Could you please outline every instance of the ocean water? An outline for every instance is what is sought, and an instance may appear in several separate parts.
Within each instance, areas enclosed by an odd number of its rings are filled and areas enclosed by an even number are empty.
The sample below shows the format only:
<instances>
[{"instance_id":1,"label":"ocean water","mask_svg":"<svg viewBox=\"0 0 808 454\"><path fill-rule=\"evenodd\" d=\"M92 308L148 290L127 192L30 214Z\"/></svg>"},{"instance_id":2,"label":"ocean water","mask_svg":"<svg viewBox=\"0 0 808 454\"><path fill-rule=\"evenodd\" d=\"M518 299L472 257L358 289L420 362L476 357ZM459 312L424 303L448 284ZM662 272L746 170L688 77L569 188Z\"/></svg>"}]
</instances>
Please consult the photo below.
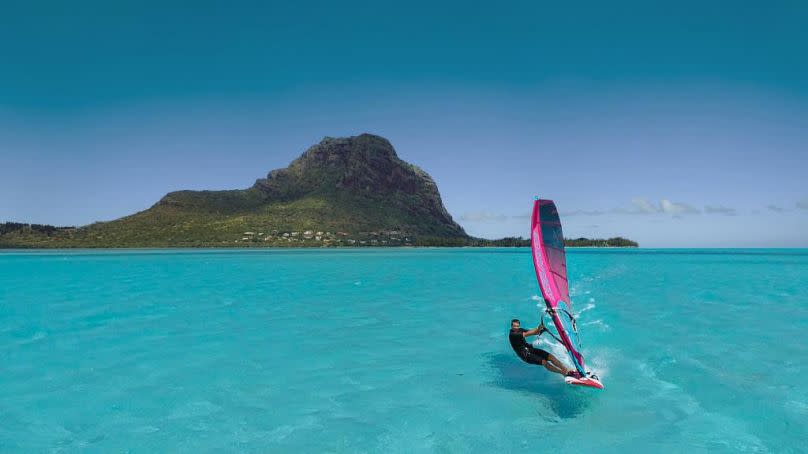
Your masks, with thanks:
<instances>
[{"instance_id":1,"label":"ocean water","mask_svg":"<svg viewBox=\"0 0 808 454\"><path fill-rule=\"evenodd\" d=\"M375 250L9 251L0 253L0 452L462 452L566 451L595 452L805 452L808 435L808 392L805 383L808 323L808 250L568 250L571 291L585 357L607 387L603 391L569 386L540 367L523 364L512 354L506 337L510 318L520 317L527 326L539 321L538 290L528 249L379 249Z\"/></svg>"}]
</instances>

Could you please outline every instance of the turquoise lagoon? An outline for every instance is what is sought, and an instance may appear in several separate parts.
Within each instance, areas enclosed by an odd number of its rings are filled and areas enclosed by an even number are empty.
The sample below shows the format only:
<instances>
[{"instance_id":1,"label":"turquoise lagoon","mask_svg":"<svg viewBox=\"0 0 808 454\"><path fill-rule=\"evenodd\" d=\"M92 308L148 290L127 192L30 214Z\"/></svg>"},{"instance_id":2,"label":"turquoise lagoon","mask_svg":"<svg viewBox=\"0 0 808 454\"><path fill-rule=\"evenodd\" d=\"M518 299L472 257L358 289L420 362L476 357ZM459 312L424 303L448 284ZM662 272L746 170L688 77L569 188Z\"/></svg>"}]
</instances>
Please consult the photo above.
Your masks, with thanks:
<instances>
[{"instance_id":1,"label":"turquoise lagoon","mask_svg":"<svg viewBox=\"0 0 808 454\"><path fill-rule=\"evenodd\" d=\"M808 250L568 250L571 291L587 363L604 381L605 391L570 387L541 368L523 364L511 353L506 334L512 316L531 326L539 320L538 290L528 249L353 249L349 250L190 250L6 251L0 253L0 452L474 452L487 453L523 451L632 452L805 452L808 435L808 392L804 380L808 355Z\"/></svg>"}]
</instances>

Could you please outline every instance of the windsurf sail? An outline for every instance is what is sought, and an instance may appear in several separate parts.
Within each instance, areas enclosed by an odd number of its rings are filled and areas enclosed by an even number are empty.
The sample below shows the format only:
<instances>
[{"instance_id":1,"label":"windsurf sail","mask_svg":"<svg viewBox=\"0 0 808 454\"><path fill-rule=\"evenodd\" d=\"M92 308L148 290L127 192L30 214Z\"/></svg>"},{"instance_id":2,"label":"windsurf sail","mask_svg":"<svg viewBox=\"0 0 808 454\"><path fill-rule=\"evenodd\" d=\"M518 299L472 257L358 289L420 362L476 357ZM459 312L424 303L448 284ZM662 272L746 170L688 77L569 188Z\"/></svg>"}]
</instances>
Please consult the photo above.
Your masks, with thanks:
<instances>
[{"instance_id":1,"label":"windsurf sail","mask_svg":"<svg viewBox=\"0 0 808 454\"><path fill-rule=\"evenodd\" d=\"M562 228L557 208L553 201L537 199L534 202L531 226L531 244L534 267L546 308L546 316L552 320L552 325L547 326L548 330L565 348L574 366L582 377L588 377L579 342L576 324L569 293L565 253Z\"/></svg>"}]
</instances>

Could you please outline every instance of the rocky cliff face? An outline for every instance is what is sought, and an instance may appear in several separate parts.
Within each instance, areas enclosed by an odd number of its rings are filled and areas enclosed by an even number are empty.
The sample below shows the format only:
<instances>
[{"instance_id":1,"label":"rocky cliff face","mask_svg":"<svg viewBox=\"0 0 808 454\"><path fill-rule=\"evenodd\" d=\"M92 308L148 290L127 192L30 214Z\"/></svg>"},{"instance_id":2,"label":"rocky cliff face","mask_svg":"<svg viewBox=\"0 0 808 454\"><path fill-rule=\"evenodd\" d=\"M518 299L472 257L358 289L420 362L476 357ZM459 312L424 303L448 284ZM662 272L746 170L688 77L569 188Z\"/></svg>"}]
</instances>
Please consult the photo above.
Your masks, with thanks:
<instances>
[{"instance_id":1,"label":"rocky cliff face","mask_svg":"<svg viewBox=\"0 0 808 454\"><path fill-rule=\"evenodd\" d=\"M416 217L410 224L434 223L443 234L465 236L463 229L453 221L443 204L434 180L425 172L417 167L399 159L393 147L387 139L369 133L353 137L341 138L326 138L310 148L286 168L271 171L267 178L257 180L253 188L262 192L268 200L287 201L311 195L315 195L342 201L353 199L357 202L375 202L385 204L387 208L402 210L403 217Z\"/></svg>"}]
</instances>

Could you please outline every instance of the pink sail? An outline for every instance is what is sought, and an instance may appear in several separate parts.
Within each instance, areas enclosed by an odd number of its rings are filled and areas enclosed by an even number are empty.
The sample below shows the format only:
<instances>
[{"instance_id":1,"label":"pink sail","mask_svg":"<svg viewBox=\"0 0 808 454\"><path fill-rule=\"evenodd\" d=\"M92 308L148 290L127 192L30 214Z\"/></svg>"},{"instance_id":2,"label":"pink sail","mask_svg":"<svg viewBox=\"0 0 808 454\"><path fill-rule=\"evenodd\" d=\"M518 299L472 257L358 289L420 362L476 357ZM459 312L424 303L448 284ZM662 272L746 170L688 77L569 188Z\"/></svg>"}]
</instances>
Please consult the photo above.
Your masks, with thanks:
<instances>
[{"instance_id":1,"label":"pink sail","mask_svg":"<svg viewBox=\"0 0 808 454\"><path fill-rule=\"evenodd\" d=\"M545 300L555 305L558 300L562 300L571 306L568 287L565 252L563 240L563 234L560 219L554 202L549 200L535 200L531 226L531 243L533 251L534 262L542 291ZM539 274L540 266L544 267L551 279L543 283Z\"/></svg>"},{"instance_id":2,"label":"pink sail","mask_svg":"<svg viewBox=\"0 0 808 454\"><path fill-rule=\"evenodd\" d=\"M588 376L579 343L569 293L563 235L561 224L557 209L553 201L536 199L534 203L531 226L531 243L534 266L542 295L556 331L558 335L557 339L566 349L572 362L585 381ZM598 381L597 386L592 384L574 383L597 387L602 387Z\"/></svg>"}]
</instances>

